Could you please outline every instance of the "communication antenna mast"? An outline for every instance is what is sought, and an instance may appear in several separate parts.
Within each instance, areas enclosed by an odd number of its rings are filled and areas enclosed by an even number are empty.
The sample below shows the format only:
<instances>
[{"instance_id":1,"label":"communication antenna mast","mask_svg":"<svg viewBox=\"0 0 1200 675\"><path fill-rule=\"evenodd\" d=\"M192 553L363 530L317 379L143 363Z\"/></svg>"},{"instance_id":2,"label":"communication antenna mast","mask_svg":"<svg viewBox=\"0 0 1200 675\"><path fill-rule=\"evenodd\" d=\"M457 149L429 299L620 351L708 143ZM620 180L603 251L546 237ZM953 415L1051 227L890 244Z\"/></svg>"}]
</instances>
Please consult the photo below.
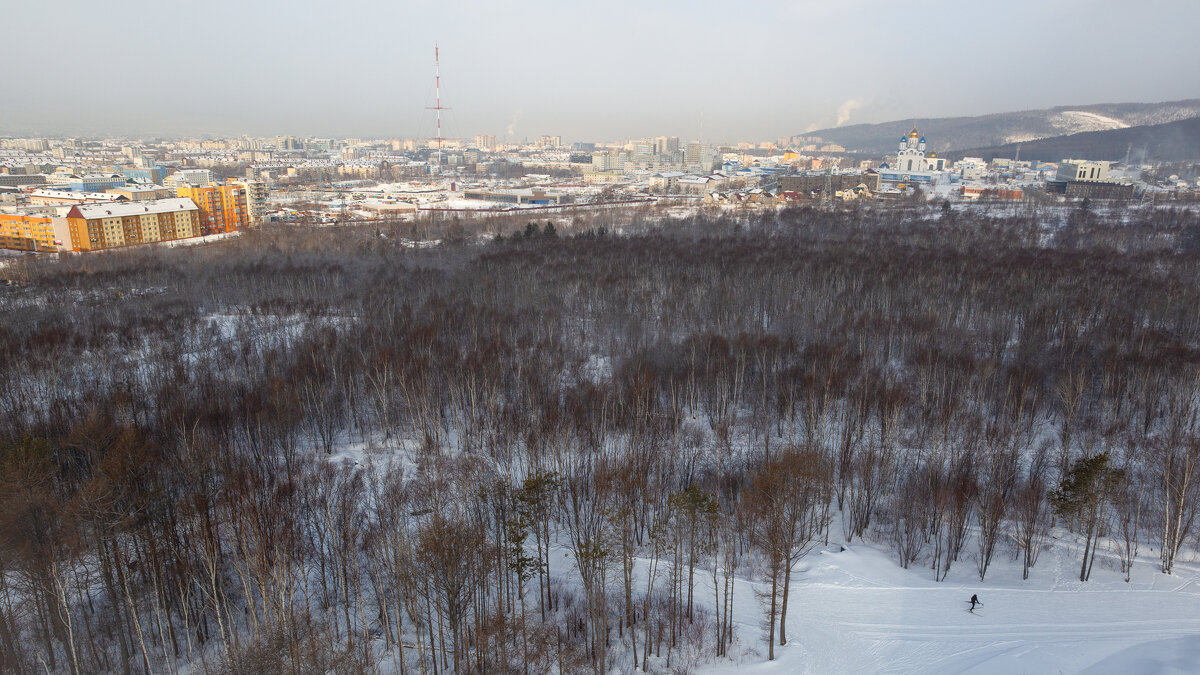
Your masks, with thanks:
<instances>
[{"instance_id":1,"label":"communication antenna mast","mask_svg":"<svg viewBox=\"0 0 1200 675\"><path fill-rule=\"evenodd\" d=\"M451 109L440 105L440 63L439 48L435 41L435 106L426 108L436 111L437 139L437 172L441 174L442 156L442 141L441 118L441 111Z\"/></svg>"}]
</instances>

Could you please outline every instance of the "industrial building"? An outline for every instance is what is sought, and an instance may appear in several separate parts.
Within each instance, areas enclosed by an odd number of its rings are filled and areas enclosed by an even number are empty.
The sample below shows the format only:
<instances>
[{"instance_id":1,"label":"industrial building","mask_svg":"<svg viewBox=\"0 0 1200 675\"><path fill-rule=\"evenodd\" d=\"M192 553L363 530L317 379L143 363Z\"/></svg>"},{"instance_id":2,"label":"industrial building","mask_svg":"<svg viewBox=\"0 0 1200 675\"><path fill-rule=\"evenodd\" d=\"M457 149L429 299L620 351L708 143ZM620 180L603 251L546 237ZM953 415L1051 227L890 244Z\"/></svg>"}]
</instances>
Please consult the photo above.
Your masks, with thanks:
<instances>
[{"instance_id":1,"label":"industrial building","mask_svg":"<svg viewBox=\"0 0 1200 675\"><path fill-rule=\"evenodd\" d=\"M827 181L831 190L835 193L839 191L852 190L860 185L864 185L872 193L879 192L881 181L881 175L872 171L863 173L811 174L793 176L780 176L779 181L780 191L796 193L806 197L821 193L825 190Z\"/></svg>"},{"instance_id":2,"label":"industrial building","mask_svg":"<svg viewBox=\"0 0 1200 675\"><path fill-rule=\"evenodd\" d=\"M962 185L959 190L961 198L966 201L973 201L982 199L986 201L993 200L1002 200L1019 201L1024 198L1024 192L1021 188L1009 187L1001 187L981 185Z\"/></svg>"},{"instance_id":3,"label":"industrial building","mask_svg":"<svg viewBox=\"0 0 1200 675\"><path fill-rule=\"evenodd\" d=\"M535 189L498 191L478 189L463 191L463 199L478 200L520 205L542 205L555 206L572 202L571 196L563 193Z\"/></svg>"},{"instance_id":4,"label":"industrial building","mask_svg":"<svg viewBox=\"0 0 1200 675\"><path fill-rule=\"evenodd\" d=\"M1046 182L1047 192L1063 194L1069 199L1087 199L1110 200L1130 199L1135 196L1136 188L1132 182L1109 179L1110 162L1102 161L1071 159L1064 159L1059 163L1055 178Z\"/></svg>"},{"instance_id":5,"label":"industrial building","mask_svg":"<svg viewBox=\"0 0 1200 675\"><path fill-rule=\"evenodd\" d=\"M1134 198L1136 190L1135 185L1130 182L1111 181L1071 181L1066 184L1065 194L1068 199L1123 200Z\"/></svg>"},{"instance_id":6,"label":"industrial building","mask_svg":"<svg viewBox=\"0 0 1200 675\"><path fill-rule=\"evenodd\" d=\"M1056 173L1055 180L1064 182L1075 181L1107 181L1110 162L1070 159L1065 159L1060 162Z\"/></svg>"}]
</instances>

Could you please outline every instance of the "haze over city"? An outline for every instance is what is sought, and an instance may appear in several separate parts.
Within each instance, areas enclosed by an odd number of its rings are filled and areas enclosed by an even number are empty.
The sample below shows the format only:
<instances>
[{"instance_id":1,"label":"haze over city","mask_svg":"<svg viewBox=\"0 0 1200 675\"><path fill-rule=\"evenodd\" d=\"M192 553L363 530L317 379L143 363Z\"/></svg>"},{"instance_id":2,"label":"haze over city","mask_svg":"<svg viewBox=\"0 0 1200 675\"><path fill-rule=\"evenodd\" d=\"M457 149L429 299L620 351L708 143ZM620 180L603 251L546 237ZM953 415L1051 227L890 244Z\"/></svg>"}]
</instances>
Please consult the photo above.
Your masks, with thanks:
<instances>
[{"instance_id":1,"label":"haze over city","mask_svg":"<svg viewBox=\"0 0 1200 675\"><path fill-rule=\"evenodd\" d=\"M189 9L75 1L18 3L5 8L4 39L19 66L0 70L0 132L32 134L216 135L277 134L378 137L430 135L434 42L441 45L445 133L455 137L487 132L512 141L552 133L575 141L669 133L712 141L775 137L848 123L951 116L1102 102L1174 100L1195 96L1200 59L1191 35L1200 23L1200 3L1161 0L1133 3L1119 0L976 2L717 2L502 3L236 2L219 0ZM103 51L54 48L50 45L103 45Z\"/></svg>"},{"instance_id":2,"label":"haze over city","mask_svg":"<svg viewBox=\"0 0 1200 675\"><path fill-rule=\"evenodd\" d=\"M1200 49L1200 0L798 0L794 2L455 2L200 0L179 3L24 0L0 9L0 16L0 549L0 673L23 675L780 675L1200 674Z\"/></svg>"}]
</instances>

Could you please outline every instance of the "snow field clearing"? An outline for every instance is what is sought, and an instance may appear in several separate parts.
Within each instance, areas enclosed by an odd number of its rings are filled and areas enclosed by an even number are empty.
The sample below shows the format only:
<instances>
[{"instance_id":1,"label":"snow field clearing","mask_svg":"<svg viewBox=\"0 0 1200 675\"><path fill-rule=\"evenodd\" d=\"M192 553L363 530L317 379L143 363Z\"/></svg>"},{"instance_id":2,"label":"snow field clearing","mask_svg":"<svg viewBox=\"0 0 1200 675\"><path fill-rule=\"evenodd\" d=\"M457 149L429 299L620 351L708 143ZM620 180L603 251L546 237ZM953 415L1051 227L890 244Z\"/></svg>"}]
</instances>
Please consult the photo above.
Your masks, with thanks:
<instances>
[{"instance_id":1,"label":"snow field clearing","mask_svg":"<svg viewBox=\"0 0 1200 675\"><path fill-rule=\"evenodd\" d=\"M902 570L887 553L859 541L840 552L837 544L808 555L794 571L788 620L789 645L777 650L776 662L740 663L735 670L746 673L964 673L985 674L1040 673L1200 673L1200 594L1194 565L1180 565L1174 577L1156 572L1153 556L1139 562L1128 585L1118 571L1097 565L1089 582L1078 582L1078 551L1074 545L1058 545L1044 552L1028 581L1021 582L1019 564L999 554L981 584L969 552L955 565L947 582L937 583L924 565ZM762 646L761 609L751 593L743 592L737 606L741 641ZM974 592L985 605L971 614L967 601ZM704 672L733 672L729 663L716 664Z\"/></svg>"},{"instance_id":2,"label":"snow field clearing","mask_svg":"<svg viewBox=\"0 0 1200 675\"><path fill-rule=\"evenodd\" d=\"M747 668L750 673L796 672L801 673L866 672L909 673L1030 673L1123 672L1105 669L1107 657L1132 650L1148 669L1136 672L1200 672L1200 660L1187 671L1156 670L1150 665L1156 654L1141 647L1169 638L1200 640L1200 599L1192 583L1152 572L1149 561L1134 573L1155 588L1127 587L1115 570L1097 570L1086 584L1068 581L1077 576L1070 546L1045 552L1029 581L1021 584L1019 566L1000 559L980 584L969 559L948 582L934 583L925 569L902 570L882 552L861 544L840 552L823 551L808 557L792 587L795 617L789 616L790 644L781 650L777 662ZM976 592L985 605L971 614L967 600Z\"/></svg>"},{"instance_id":3,"label":"snow field clearing","mask_svg":"<svg viewBox=\"0 0 1200 675\"><path fill-rule=\"evenodd\" d=\"M979 582L970 543L944 583L934 581L930 569L918 563L905 571L877 542L831 543L802 559L793 572L787 623L788 645L776 649L776 661L767 662L762 606L754 591L766 588L743 567L739 572L735 596L736 636L731 658L701 665L697 671L711 675L736 672L747 675L783 673L897 673L948 674L1085 673L1090 675L1200 673L1200 570L1195 562L1180 562L1171 576L1156 571L1156 553L1144 549L1128 583L1116 568L1098 560L1089 582L1078 582L1080 549L1067 532L1055 530L1060 537L1041 556L1028 581L1022 581L1020 564L1003 550L998 551L984 582ZM578 585L568 547L558 547L551 556L553 575ZM697 569L695 594L700 605L713 612L711 569ZM635 595L645 588L646 561L641 560L635 575ZM985 605L971 614L967 600L975 593ZM661 659L651 660L651 672L662 672ZM609 591L620 593L619 569ZM618 662L624 647L613 644L612 653Z\"/></svg>"}]
</instances>

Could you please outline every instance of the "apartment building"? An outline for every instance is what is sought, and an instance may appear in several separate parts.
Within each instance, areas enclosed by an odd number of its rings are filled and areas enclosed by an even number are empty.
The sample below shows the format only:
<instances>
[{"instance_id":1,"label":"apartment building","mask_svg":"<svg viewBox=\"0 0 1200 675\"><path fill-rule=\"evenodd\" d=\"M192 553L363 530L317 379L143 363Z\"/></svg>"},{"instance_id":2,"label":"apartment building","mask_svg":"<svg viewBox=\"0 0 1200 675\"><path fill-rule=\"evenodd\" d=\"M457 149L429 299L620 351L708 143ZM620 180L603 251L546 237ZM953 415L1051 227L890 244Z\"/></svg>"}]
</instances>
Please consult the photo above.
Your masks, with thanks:
<instances>
[{"instance_id":1,"label":"apartment building","mask_svg":"<svg viewBox=\"0 0 1200 675\"><path fill-rule=\"evenodd\" d=\"M208 169L182 169L164 179L163 184L165 186L175 188L187 187L206 186L213 182L213 176L212 171Z\"/></svg>"},{"instance_id":2,"label":"apartment building","mask_svg":"<svg viewBox=\"0 0 1200 675\"><path fill-rule=\"evenodd\" d=\"M0 214L0 248L28 251L56 251L63 247L68 236L65 219L41 215L28 215Z\"/></svg>"},{"instance_id":3,"label":"apartment building","mask_svg":"<svg viewBox=\"0 0 1200 675\"><path fill-rule=\"evenodd\" d=\"M105 204L83 204L72 207L66 216L69 247L76 251L93 251L137 244L188 238L201 235L200 210L190 198L172 198L159 200Z\"/></svg>"},{"instance_id":4,"label":"apartment building","mask_svg":"<svg viewBox=\"0 0 1200 675\"><path fill-rule=\"evenodd\" d=\"M43 189L30 192L28 197L30 205L39 206L67 206L77 204L100 202L118 202L128 198L112 192L96 193L76 192L64 190Z\"/></svg>"},{"instance_id":5,"label":"apartment building","mask_svg":"<svg viewBox=\"0 0 1200 675\"><path fill-rule=\"evenodd\" d=\"M102 193L109 189L121 188L127 184L124 175L114 174L88 174L81 176L70 176L66 184L67 189L77 192Z\"/></svg>"},{"instance_id":6,"label":"apartment building","mask_svg":"<svg viewBox=\"0 0 1200 675\"><path fill-rule=\"evenodd\" d=\"M245 179L236 182L245 188L245 194L249 224L260 225L266 221L267 200L270 192L263 181Z\"/></svg>"},{"instance_id":7,"label":"apartment building","mask_svg":"<svg viewBox=\"0 0 1200 675\"><path fill-rule=\"evenodd\" d=\"M495 135L489 134L481 134L475 136L474 145L476 149L489 152L495 151L496 145L496 139Z\"/></svg>"},{"instance_id":8,"label":"apartment building","mask_svg":"<svg viewBox=\"0 0 1200 675\"><path fill-rule=\"evenodd\" d=\"M179 187L176 195L181 198L189 198L199 208L200 222L200 235L230 232L241 229L250 224L250 215L247 203L246 186L234 184L224 185L210 185L200 187Z\"/></svg>"},{"instance_id":9,"label":"apartment building","mask_svg":"<svg viewBox=\"0 0 1200 675\"><path fill-rule=\"evenodd\" d=\"M169 198L173 196L174 191L163 186L158 185L136 184L121 188L111 189L106 192L124 197L130 201L143 201Z\"/></svg>"}]
</instances>

